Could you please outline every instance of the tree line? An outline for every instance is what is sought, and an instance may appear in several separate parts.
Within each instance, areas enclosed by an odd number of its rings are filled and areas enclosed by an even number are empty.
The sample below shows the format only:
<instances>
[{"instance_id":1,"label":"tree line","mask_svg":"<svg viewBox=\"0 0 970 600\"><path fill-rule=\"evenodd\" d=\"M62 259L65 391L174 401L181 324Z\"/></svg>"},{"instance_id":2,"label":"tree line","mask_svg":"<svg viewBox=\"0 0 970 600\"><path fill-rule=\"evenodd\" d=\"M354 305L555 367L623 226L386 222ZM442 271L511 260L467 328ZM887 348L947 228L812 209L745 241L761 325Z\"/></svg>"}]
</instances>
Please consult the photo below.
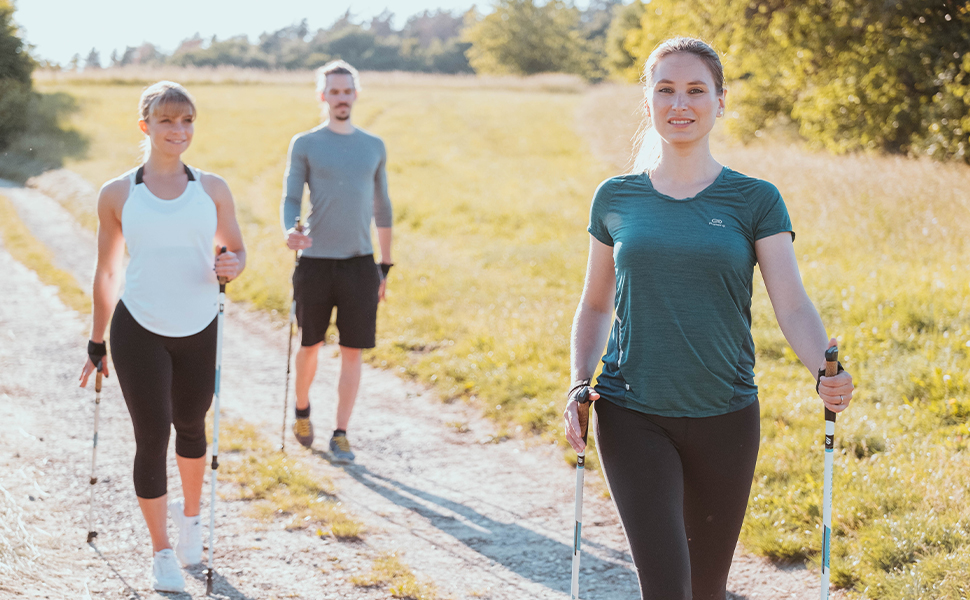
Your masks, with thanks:
<instances>
[{"instance_id":1,"label":"tree line","mask_svg":"<svg viewBox=\"0 0 970 600\"><path fill-rule=\"evenodd\" d=\"M573 73L593 82L605 79L639 81L643 63L659 42L675 34L703 38L722 53L731 111L728 126L743 139L757 136L774 127L793 127L804 139L833 151L875 150L970 161L970 2L966 0L724 0L591 0L583 10L566 0L493 0L488 12L424 11L395 29L393 13L387 11L366 21L356 20L349 11L330 26L312 31L305 21L258 37L204 38L197 35L184 41L169 55L149 43L111 54L110 65L238 66L265 69L311 69L339 57L364 70L528 75L543 72ZM16 32L7 9L0 41L0 148L12 121L4 117L18 101L26 84L21 63L31 57L14 51ZM78 54L68 67L99 68L103 61L94 49L83 61Z\"/></svg>"},{"instance_id":2,"label":"tree line","mask_svg":"<svg viewBox=\"0 0 970 600\"><path fill-rule=\"evenodd\" d=\"M583 11L562 0L539 3L532 0L498 0L491 13L483 14L473 8L465 12L440 10L428 11L409 17L399 29L393 26L395 16L389 9L369 20L358 20L348 11L328 27L311 30L306 20L279 30L265 33L254 41L243 35L222 39L197 35L183 41L170 55L150 43L113 52L107 62L95 48L84 57L77 53L67 67L72 69L130 65L229 66L263 69L313 69L335 58L344 59L362 70L435 72L440 73L499 73L530 74L540 72L569 72L592 80L608 75L604 67L606 34L615 8L622 5L622 0L593 0Z\"/></svg>"}]
</instances>

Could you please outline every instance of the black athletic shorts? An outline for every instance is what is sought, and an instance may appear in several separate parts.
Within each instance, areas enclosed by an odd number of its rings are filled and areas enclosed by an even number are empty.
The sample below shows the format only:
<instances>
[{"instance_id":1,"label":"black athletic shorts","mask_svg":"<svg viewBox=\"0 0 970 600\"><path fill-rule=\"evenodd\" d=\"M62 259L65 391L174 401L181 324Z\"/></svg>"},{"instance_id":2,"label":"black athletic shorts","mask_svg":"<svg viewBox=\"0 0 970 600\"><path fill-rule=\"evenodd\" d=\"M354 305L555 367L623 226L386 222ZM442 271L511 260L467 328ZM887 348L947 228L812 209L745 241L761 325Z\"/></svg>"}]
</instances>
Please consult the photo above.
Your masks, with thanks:
<instances>
[{"instance_id":1,"label":"black athletic shorts","mask_svg":"<svg viewBox=\"0 0 970 600\"><path fill-rule=\"evenodd\" d=\"M296 312L298 323L302 330L302 346L312 346L325 341L333 310L337 307L336 324L339 334L339 345L352 348L371 348L375 347L376 321L380 280L379 268L375 263L372 254L344 259L334 259L301 257L293 276L294 297L296 301Z\"/></svg>"}]
</instances>

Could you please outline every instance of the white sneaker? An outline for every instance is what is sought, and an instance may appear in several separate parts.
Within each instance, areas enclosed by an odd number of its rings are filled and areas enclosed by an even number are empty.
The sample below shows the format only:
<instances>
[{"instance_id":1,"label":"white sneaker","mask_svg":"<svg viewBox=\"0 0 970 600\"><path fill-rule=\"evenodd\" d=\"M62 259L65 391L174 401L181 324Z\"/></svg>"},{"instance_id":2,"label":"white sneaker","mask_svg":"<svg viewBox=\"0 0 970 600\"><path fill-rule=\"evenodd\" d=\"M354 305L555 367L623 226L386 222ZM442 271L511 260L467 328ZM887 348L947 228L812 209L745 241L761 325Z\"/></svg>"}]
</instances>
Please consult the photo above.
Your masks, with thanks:
<instances>
[{"instance_id":1,"label":"white sneaker","mask_svg":"<svg viewBox=\"0 0 970 600\"><path fill-rule=\"evenodd\" d=\"M154 554L153 565L153 569L152 586L154 590L164 592L183 592L185 587L185 581L172 549L164 549Z\"/></svg>"},{"instance_id":2,"label":"white sneaker","mask_svg":"<svg viewBox=\"0 0 970 600\"><path fill-rule=\"evenodd\" d=\"M179 531L179 539L176 545L175 554L184 567L201 563L203 554L202 529L200 516L188 517L184 515L184 508L183 499L178 499L170 502L168 508L171 517Z\"/></svg>"}]
</instances>

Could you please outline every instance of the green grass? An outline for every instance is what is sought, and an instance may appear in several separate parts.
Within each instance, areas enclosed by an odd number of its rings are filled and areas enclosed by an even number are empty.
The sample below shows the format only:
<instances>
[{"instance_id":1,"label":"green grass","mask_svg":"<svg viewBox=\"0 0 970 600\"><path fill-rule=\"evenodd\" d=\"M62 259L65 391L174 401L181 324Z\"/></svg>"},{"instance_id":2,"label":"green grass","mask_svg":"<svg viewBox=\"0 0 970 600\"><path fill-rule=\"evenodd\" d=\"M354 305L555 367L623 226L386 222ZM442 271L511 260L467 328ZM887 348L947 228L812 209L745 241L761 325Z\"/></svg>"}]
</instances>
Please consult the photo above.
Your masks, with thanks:
<instances>
[{"instance_id":1,"label":"green grass","mask_svg":"<svg viewBox=\"0 0 970 600\"><path fill-rule=\"evenodd\" d=\"M852 407L839 418L836 439L833 581L861 597L891 600L963 598L970 594L970 390L970 168L915 160L854 155L839 157L809 151L778 136L747 148L717 140L715 156L740 171L773 181L784 194L798 235L795 246L805 283L859 388ZM638 92L621 86L574 93L524 88L436 86L428 80L397 79L386 85L373 75L355 114L359 124L384 138L389 148L390 191L395 208L395 270L391 273L388 302L380 309L378 349L368 355L373 363L435 385L445 399L466 399L500 422L505 430L557 435L568 371L568 334L586 263L588 202L598 181L619 170L594 157L623 163L629 120ZM292 256L283 247L276 220L288 138L319 121L310 81L303 85L192 85L201 107L197 135L186 161L226 176L236 196L250 254L250 267L230 293L285 316ZM752 307L763 415L761 456L741 540L749 550L780 560L819 560L822 469L822 412L809 375L786 346L760 281L756 281ZM67 165L96 185L138 162L134 108L141 88L133 85L74 85L63 83L42 86L76 95L81 108L72 124L91 140L90 158Z\"/></svg>"},{"instance_id":2,"label":"green grass","mask_svg":"<svg viewBox=\"0 0 970 600\"><path fill-rule=\"evenodd\" d=\"M409 567L404 563L393 553L388 553L380 556L374 560L371 571L365 575L353 576L350 582L359 587L380 587L387 590L391 597L409 600L434 600L438 598L436 587L433 583L419 581Z\"/></svg>"},{"instance_id":3,"label":"green grass","mask_svg":"<svg viewBox=\"0 0 970 600\"><path fill-rule=\"evenodd\" d=\"M59 299L67 306L83 315L91 314L92 306L90 298L80 287L72 275L54 266L54 258L49 249L35 238L20 219L13 204L7 197L0 193L0 238L3 242L3 246L13 258L35 272L43 284L57 286Z\"/></svg>"},{"instance_id":4,"label":"green grass","mask_svg":"<svg viewBox=\"0 0 970 600\"><path fill-rule=\"evenodd\" d=\"M610 173L606 165L588 157L581 139L568 126L582 96L576 93L490 89L439 88L430 103L427 89L398 85L384 88L372 80L354 115L359 125L383 136L389 148L390 191L395 209L394 269L389 280L389 298L380 311L378 349L368 354L371 362L436 385L446 399L469 398L513 431L549 432L560 410L559 397L568 363L568 333L586 259L585 223L590 191ZM249 254L247 270L230 289L231 296L284 315L289 302L291 254L284 247L278 223L278 206L289 137L318 123L319 113L309 81L305 86L195 85L191 90L200 104L196 136L185 161L225 176L234 192ZM50 87L76 95L82 110L73 124L90 139L92 158L67 164L95 185L137 164L139 138L134 111L141 87L129 85L60 85Z\"/></svg>"},{"instance_id":5,"label":"green grass","mask_svg":"<svg viewBox=\"0 0 970 600\"><path fill-rule=\"evenodd\" d=\"M297 458L278 452L256 431L255 427L240 421L221 422L221 433L224 438L223 470L226 480L235 484L233 496L238 499L253 502L252 515L263 520L284 518L288 529L313 529L318 536L329 535L345 540L358 539L364 530L364 525L347 513L336 498L332 482L310 473L307 467Z\"/></svg>"}]
</instances>

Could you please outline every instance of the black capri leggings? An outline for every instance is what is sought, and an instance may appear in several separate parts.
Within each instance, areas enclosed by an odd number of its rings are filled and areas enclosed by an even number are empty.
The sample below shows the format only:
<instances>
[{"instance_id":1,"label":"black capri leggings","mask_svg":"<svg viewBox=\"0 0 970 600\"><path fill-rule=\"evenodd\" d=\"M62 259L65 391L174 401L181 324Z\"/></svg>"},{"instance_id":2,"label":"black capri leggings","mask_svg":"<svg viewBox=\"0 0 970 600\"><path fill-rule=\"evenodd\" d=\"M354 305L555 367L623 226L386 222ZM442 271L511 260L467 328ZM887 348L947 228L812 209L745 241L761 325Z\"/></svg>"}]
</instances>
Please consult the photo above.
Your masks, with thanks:
<instances>
[{"instance_id":1,"label":"black capri leggings","mask_svg":"<svg viewBox=\"0 0 970 600\"><path fill-rule=\"evenodd\" d=\"M176 430L175 454L189 459L205 457L207 444L204 421L214 393L217 324L215 320L201 332L187 337L166 337L150 332L136 322L120 300L113 315L110 331L112 359L133 424L136 446L133 476L136 496L146 499L159 498L167 493L166 458L171 426Z\"/></svg>"},{"instance_id":2,"label":"black capri leggings","mask_svg":"<svg viewBox=\"0 0 970 600\"><path fill-rule=\"evenodd\" d=\"M758 401L743 409L720 416L701 418L677 418L648 415L624 408L605 400L594 402L597 417L596 434L597 448L608 484L630 546L644 600L725 600L728 574L745 512L760 443L760 411Z\"/></svg>"}]
</instances>

